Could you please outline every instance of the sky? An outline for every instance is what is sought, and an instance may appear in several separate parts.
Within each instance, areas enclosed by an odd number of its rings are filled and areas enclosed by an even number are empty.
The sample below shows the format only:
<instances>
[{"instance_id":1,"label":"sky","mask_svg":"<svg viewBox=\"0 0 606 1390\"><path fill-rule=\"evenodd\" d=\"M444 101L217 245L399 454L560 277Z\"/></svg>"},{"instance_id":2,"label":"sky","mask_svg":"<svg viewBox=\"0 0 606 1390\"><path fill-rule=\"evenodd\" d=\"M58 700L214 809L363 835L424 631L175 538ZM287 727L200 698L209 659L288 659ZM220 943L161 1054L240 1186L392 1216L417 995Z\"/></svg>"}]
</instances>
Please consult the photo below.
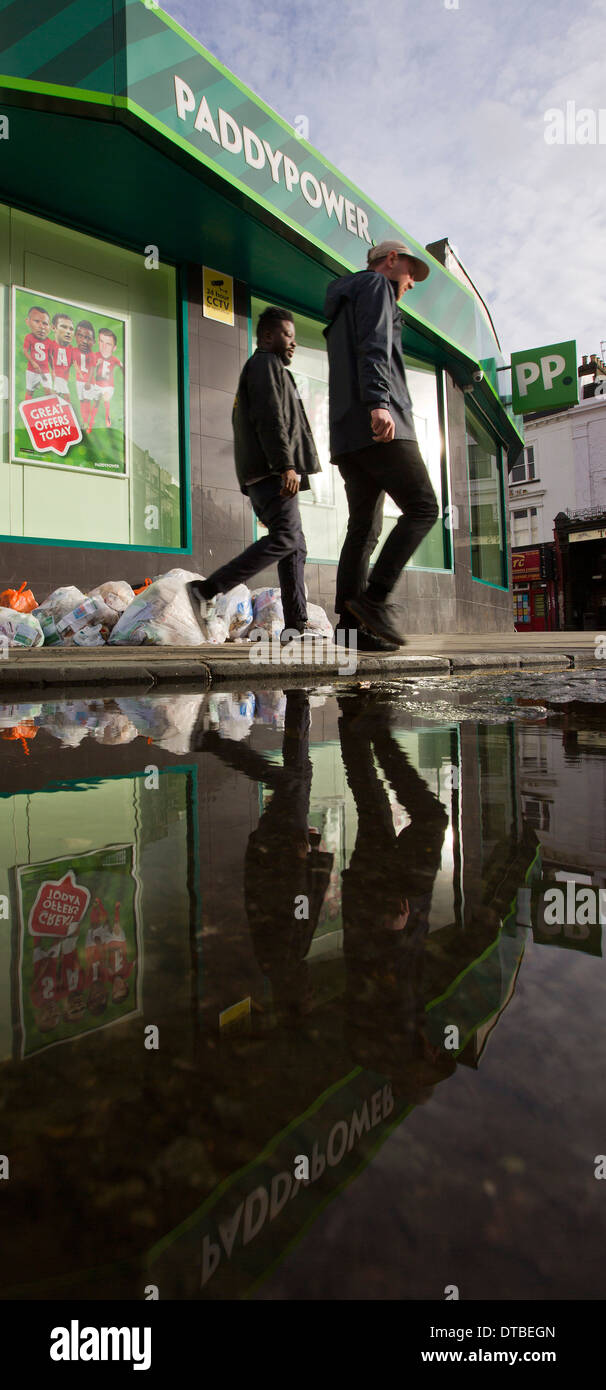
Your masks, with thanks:
<instances>
[{"instance_id":1,"label":"sky","mask_svg":"<svg viewBox=\"0 0 606 1390\"><path fill-rule=\"evenodd\" d=\"M430 0L303 0L265 4L260 0L224 0L211 7L194 0L163 0L163 8L288 122L307 116L310 143L422 245L447 236L490 310L504 354L576 338L578 355L606 352L606 0ZM546 143L547 111L569 112L563 143ZM580 143L577 136L590 135L596 122L594 143ZM600 144L598 120L600 103L603 113Z\"/></svg>"}]
</instances>

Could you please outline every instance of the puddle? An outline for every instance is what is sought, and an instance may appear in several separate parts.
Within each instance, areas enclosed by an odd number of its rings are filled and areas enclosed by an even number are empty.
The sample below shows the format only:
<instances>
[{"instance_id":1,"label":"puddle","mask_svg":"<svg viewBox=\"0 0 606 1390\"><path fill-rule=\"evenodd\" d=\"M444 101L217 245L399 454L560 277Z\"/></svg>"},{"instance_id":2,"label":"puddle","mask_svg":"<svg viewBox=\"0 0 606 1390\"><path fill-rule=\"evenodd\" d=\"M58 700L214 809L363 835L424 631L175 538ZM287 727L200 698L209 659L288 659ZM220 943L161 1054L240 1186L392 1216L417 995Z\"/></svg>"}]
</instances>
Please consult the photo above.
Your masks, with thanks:
<instances>
[{"instance_id":1,"label":"puddle","mask_svg":"<svg viewBox=\"0 0 606 1390\"><path fill-rule=\"evenodd\" d=\"M0 1019L0 1149L9 1166L4 1189L1 1298L142 1298L151 1284L163 1299L441 1299L453 1283L465 1299L597 1299L606 1221L594 1161L603 1150L604 978L600 908L606 918L606 683L593 671L398 681L384 686L141 696L116 700L32 702L1 706Z\"/></svg>"}]
</instances>

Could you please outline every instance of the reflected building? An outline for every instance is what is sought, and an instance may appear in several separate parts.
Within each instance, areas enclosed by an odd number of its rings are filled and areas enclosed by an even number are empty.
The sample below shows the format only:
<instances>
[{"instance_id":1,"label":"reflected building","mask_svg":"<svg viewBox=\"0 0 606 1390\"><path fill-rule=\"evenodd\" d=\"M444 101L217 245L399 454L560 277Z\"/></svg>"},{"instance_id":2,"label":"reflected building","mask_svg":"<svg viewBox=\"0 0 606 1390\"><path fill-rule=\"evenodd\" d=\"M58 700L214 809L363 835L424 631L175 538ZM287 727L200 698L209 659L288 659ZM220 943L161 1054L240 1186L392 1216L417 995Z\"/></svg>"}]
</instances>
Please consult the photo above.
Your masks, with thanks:
<instances>
[{"instance_id":1,"label":"reflected building","mask_svg":"<svg viewBox=\"0 0 606 1390\"><path fill-rule=\"evenodd\" d=\"M606 886L606 732L603 727L603 707L573 703L563 708L561 729L543 725L519 730L521 808L525 823L533 829L539 844L541 876L533 898L533 919L535 940L545 945L576 949L598 956L602 954L602 936L598 892ZM594 920L546 923L542 903L542 893L561 884L564 894L569 884L596 889ZM572 918L567 904L566 917Z\"/></svg>"}]
</instances>

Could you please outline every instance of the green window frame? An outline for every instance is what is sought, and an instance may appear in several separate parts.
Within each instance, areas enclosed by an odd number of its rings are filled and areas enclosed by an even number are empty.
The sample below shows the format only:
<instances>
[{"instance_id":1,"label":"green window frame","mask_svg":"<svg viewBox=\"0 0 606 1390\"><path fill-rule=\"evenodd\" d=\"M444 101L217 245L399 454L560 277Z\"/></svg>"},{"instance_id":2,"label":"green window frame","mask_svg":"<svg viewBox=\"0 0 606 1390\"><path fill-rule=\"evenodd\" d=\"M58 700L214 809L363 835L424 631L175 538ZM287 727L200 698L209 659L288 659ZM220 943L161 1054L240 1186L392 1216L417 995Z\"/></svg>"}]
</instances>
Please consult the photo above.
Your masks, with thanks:
<instances>
[{"instance_id":1,"label":"green window frame","mask_svg":"<svg viewBox=\"0 0 606 1390\"><path fill-rule=\"evenodd\" d=\"M468 498L469 502L471 571L473 581L507 591L507 539L502 446L492 430L476 410L466 402L465 417Z\"/></svg>"},{"instance_id":2,"label":"green window frame","mask_svg":"<svg viewBox=\"0 0 606 1390\"><path fill-rule=\"evenodd\" d=\"M191 512L188 419L187 308L185 276L180 267L63 221L0 203L0 375L4 380L0 403L0 503L4 520L2 540L27 544L180 554L191 550ZM63 455L37 450L24 427L22 409L28 390L23 345L29 303L39 303L50 319L49 339L57 341L52 311L72 320L72 343L75 347L78 321L90 321L94 331L94 350L100 349L104 320L119 335L113 350L118 360L109 392L96 391L95 409L85 419L85 387L74 364L67 368L62 398L82 436ZM34 386L30 397L57 396L56 381L50 377Z\"/></svg>"}]
</instances>

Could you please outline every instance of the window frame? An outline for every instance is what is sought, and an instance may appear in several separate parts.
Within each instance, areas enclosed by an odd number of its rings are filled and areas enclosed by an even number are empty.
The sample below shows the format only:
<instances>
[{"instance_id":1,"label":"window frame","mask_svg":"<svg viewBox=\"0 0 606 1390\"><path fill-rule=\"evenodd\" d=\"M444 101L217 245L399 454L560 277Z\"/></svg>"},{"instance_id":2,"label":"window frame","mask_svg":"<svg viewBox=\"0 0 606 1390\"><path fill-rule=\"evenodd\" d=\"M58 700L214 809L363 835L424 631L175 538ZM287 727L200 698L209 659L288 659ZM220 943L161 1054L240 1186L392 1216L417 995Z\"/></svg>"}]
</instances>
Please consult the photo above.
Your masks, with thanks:
<instances>
[{"instance_id":1,"label":"window frame","mask_svg":"<svg viewBox=\"0 0 606 1390\"><path fill-rule=\"evenodd\" d=\"M516 487L538 482L537 465L535 457L535 444L524 446L524 453L523 460L515 464L509 477L509 487ZM512 477L517 469L523 469L523 476L518 478ZM527 456L532 452L532 460Z\"/></svg>"},{"instance_id":2,"label":"window frame","mask_svg":"<svg viewBox=\"0 0 606 1390\"><path fill-rule=\"evenodd\" d=\"M492 426L482 413L465 399L465 455L469 511L470 569L472 581L503 592L509 592L509 552L504 470L504 451L501 441L495 433ZM502 582L497 584L492 580L487 580L475 575L473 571L473 547L474 541L471 521L472 515L471 484L468 447L467 414L483 430L488 433L495 448L497 461L498 501L500 508L502 541L501 552L501 570Z\"/></svg>"},{"instance_id":3,"label":"window frame","mask_svg":"<svg viewBox=\"0 0 606 1390\"><path fill-rule=\"evenodd\" d=\"M189 334L188 265L165 256L162 263L175 272L175 325L177 345L177 407L178 433L177 450L179 462L179 509L181 540L179 546L154 545L151 541L143 543L68 539L0 532L1 543L87 550L110 550L115 552L165 554L174 556L191 554L193 543L193 526L191 480L190 410L189 371L190 367ZM9 201L0 196L0 202L10 212L23 213L37 220L113 247L120 251L140 256L141 247L126 240L119 239L79 221L62 217L54 211L51 217L32 204L14 198ZM5 288L12 293L13 284L12 278ZM107 473L108 479L115 476ZM130 468L127 474L130 480Z\"/></svg>"}]
</instances>

